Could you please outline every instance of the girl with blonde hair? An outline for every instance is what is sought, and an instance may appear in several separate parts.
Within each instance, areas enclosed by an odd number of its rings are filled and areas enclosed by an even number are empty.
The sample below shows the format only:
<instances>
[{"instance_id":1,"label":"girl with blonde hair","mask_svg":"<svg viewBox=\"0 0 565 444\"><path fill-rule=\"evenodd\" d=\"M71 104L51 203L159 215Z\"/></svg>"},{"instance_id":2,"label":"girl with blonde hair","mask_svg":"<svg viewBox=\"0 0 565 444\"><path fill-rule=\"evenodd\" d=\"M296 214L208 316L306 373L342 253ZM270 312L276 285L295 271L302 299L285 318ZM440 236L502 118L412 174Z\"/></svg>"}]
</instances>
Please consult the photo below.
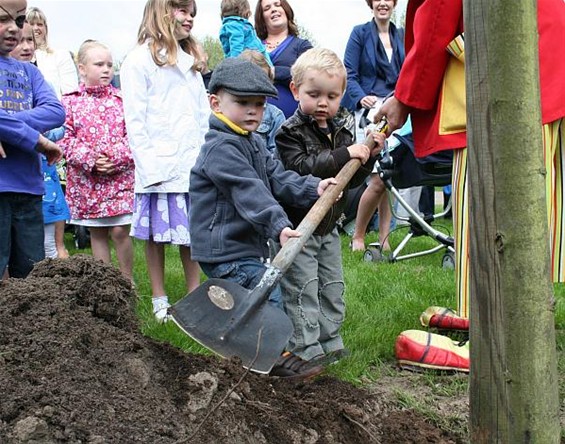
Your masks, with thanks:
<instances>
[{"instance_id":1,"label":"girl with blonde hair","mask_svg":"<svg viewBox=\"0 0 565 444\"><path fill-rule=\"evenodd\" d=\"M188 293L199 285L199 265L191 260L189 228L189 176L208 128L209 106L206 92L199 67L203 66L198 44L191 33L197 9L194 0L147 0L138 34L138 45L126 56L121 69L121 82L127 131L135 163L135 199L131 235L145 241L145 252L152 289L153 312L159 321L167 320L168 297L165 287L165 262L164 249L166 244L178 245Z\"/></svg>"},{"instance_id":2,"label":"girl with blonde hair","mask_svg":"<svg viewBox=\"0 0 565 444\"><path fill-rule=\"evenodd\" d=\"M79 89L64 96L62 100L66 112L65 135L60 143L64 150L67 160L67 186L66 193L71 213L71 224L89 228L93 255L107 264L111 262L110 238L113 242L120 269L127 278L133 281L133 247L129 232L133 203L134 165L126 134L122 99L119 91L111 85L114 74L112 55L108 47L97 41L87 40L81 46L78 53L78 65L81 78Z\"/></svg>"}]
</instances>

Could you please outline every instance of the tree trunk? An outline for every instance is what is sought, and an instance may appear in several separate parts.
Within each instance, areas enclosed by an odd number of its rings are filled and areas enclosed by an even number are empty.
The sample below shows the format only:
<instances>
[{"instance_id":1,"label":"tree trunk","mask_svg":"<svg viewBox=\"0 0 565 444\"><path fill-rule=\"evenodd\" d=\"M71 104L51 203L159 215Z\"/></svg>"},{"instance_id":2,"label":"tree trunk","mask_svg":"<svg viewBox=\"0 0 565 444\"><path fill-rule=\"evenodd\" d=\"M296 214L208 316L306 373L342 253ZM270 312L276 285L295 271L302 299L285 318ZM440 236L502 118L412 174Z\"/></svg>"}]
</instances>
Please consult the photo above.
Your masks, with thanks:
<instances>
[{"instance_id":1,"label":"tree trunk","mask_svg":"<svg viewBox=\"0 0 565 444\"><path fill-rule=\"evenodd\" d=\"M543 166L538 63L536 0L464 0L465 19L468 151L468 180L470 212L471 301L470 305L471 345L470 408L471 443L558 443L560 438L553 288L550 279L550 255Z\"/></svg>"}]
</instances>

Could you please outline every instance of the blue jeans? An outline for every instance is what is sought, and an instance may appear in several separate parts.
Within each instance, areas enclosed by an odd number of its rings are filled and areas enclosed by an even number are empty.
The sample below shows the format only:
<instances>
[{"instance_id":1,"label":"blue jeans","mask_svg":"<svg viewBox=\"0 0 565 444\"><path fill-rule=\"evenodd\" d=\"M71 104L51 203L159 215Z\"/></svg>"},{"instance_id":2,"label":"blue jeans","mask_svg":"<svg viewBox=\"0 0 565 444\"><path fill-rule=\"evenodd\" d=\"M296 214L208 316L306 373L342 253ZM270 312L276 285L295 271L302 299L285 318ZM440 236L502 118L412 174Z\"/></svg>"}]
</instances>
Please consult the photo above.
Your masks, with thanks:
<instances>
[{"instance_id":1,"label":"blue jeans","mask_svg":"<svg viewBox=\"0 0 565 444\"><path fill-rule=\"evenodd\" d=\"M256 287L268 267L258 258L248 257L239 259L234 261L222 263L206 263L200 262L200 267L209 278L217 278L235 282L245 288L250 290ZM268 300L274 305L283 310L281 290L278 283L271 292Z\"/></svg>"},{"instance_id":2,"label":"blue jeans","mask_svg":"<svg viewBox=\"0 0 565 444\"><path fill-rule=\"evenodd\" d=\"M8 265L10 277L25 278L33 268L34 263L44 259L44 232L42 206L42 196L23 193L4 192L0 194L0 278Z\"/></svg>"}]
</instances>

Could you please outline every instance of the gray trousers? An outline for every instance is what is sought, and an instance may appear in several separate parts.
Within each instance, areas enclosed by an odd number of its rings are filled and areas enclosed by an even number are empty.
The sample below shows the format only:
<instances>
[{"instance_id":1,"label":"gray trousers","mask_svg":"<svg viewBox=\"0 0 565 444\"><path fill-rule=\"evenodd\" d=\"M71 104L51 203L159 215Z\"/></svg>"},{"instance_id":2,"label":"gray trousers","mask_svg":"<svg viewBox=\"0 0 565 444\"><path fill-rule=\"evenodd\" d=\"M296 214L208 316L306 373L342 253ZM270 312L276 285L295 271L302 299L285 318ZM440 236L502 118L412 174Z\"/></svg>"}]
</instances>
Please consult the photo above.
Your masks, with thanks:
<instances>
[{"instance_id":1,"label":"gray trousers","mask_svg":"<svg viewBox=\"0 0 565 444\"><path fill-rule=\"evenodd\" d=\"M344 320L345 312L344 292L345 288L343 276L340 238L335 228L331 233L323 236L314 235L307 241L305 245L281 280L281 286L285 311L293 323L294 331L289 343L288 350L307 360L344 347L339 331Z\"/></svg>"}]
</instances>

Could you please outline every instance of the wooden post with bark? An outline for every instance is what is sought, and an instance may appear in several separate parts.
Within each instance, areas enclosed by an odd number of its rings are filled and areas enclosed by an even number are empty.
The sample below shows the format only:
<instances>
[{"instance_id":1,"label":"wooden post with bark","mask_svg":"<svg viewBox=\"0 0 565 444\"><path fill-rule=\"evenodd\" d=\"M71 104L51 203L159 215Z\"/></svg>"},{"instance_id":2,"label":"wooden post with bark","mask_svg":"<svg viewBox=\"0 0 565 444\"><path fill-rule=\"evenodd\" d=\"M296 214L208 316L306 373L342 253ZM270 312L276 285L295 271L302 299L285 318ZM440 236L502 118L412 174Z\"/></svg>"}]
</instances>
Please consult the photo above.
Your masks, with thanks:
<instances>
[{"instance_id":1,"label":"wooden post with bark","mask_svg":"<svg viewBox=\"0 0 565 444\"><path fill-rule=\"evenodd\" d=\"M464 0L468 149L468 182L470 213L471 298L470 303L471 349L470 402L471 443L559 443L560 437L553 289L550 277L549 237L545 193L545 172L543 164L538 63L537 0Z\"/></svg>"}]
</instances>

